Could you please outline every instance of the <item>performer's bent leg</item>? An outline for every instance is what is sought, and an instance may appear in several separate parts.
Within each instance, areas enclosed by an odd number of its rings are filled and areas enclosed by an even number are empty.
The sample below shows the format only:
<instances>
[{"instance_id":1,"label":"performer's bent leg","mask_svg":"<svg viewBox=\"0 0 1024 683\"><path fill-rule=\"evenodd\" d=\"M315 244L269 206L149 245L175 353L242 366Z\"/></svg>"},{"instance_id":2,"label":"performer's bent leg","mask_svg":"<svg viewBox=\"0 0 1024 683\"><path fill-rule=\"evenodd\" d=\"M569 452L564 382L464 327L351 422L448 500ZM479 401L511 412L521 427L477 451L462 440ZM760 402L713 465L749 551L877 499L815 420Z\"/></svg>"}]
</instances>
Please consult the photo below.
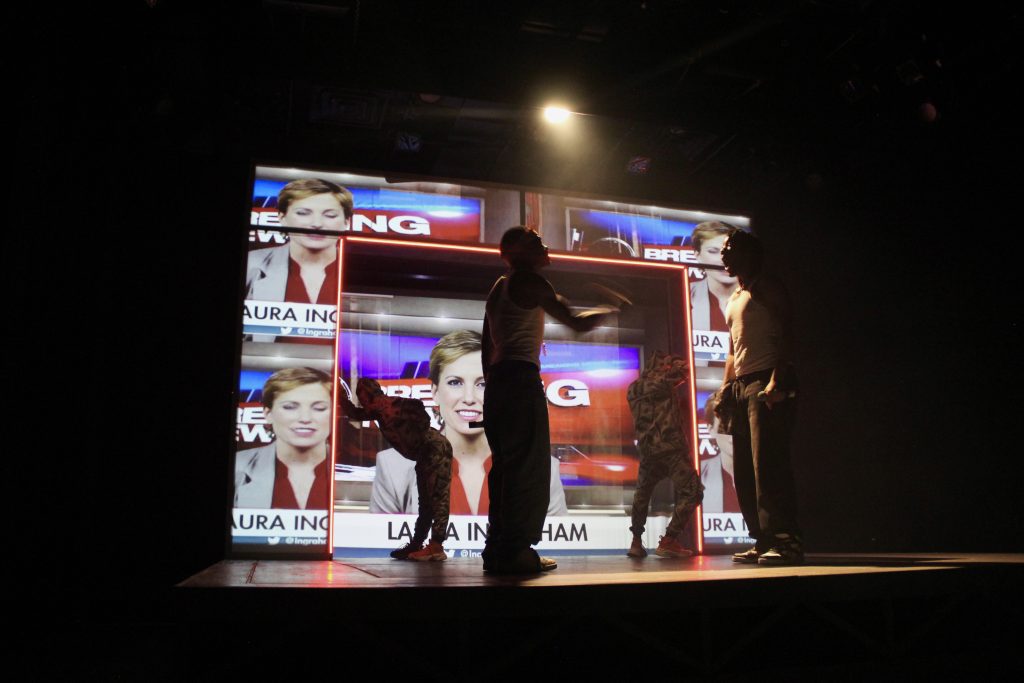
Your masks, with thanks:
<instances>
[{"instance_id":1,"label":"performer's bent leg","mask_svg":"<svg viewBox=\"0 0 1024 683\"><path fill-rule=\"evenodd\" d=\"M431 540L441 544L446 540L449 522L450 506L450 491L453 455L451 445L443 435L437 434L431 449L431 469L434 473L431 497L431 506L433 521L431 536Z\"/></svg>"},{"instance_id":2,"label":"performer's bent leg","mask_svg":"<svg viewBox=\"0 0 1024 683\"><path fill-rule=\"evenodd\" d=\"M675 507L666 531L666 535L672 538L679 538L692 518L694 510L702 502L704 489L700 476L691 463L688 452L684 450L674 453L671 466L671 479L674 491Z\"/></svg>"},{"instance_id":3,"label":"performer's bent leg","mask_svg":"<svg viewBox=\"0 0 1024 683\"><path fill-rule=\"evenodd\" d=\"M413 544L422 544L426 538L431 526L433 511L432 499L436 474L430 466L430 453L421 453L419 458L416 462L415 468L418 499L418 513L414 528Z\"/></svg>"},{"instance_id":4,"label":"performer's bent leg","mask_svg":"<svg viewBox=\"0 0 1024 683\"><path fill-rule=\"evenodd\" d=\"M635 537L643 534L648 516L650 503L653 491L657 484L667 474L663 461L658 454L649 454L641 453L637 484L634 492L631 510L631 523L630 530Z\"/></svg>"}]
</instances>

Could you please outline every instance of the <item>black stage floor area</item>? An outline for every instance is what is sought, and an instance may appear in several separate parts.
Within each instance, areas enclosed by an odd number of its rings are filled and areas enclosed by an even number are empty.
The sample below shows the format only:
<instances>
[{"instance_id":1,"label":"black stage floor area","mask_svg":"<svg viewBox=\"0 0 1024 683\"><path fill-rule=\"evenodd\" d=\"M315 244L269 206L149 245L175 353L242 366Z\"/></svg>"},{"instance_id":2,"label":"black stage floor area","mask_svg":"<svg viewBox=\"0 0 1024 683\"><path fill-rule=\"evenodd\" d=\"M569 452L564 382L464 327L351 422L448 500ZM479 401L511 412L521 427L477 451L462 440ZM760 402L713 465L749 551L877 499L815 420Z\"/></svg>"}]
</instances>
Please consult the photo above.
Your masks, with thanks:
<instances>
[{"instance_id":1,"label":"black stage floor area","mask_svg":"<svg viewBox=\"0 0 1024 683\"><path fill-rule=\"evenodd\" d=\"M1017 656L1024 619L1024 554L926 554L812 554L798 567L735 566L727 555L683 559L596 557L560 557L557 571L529 577L495 577L483 574L478 558L421 564L383 559L310 561L225 560L182 582L174 591L173 610L178 620L206 633L219 633L264 653L281 651L282 643L307 643L356 653L361 661L397 664L415 655L420 678L479 681L479 672L551 672L576 680L665 673L655 678L773 679L768 666L785 678L801 675L859 681L865 676L911 680L919 675L1004 675L1023 671Z\"/></svg>"},{"instance_id":2,"label":"black stage floor area","mask_svg":"<svg viewBox=\"0 0 1024 683\"><path fill-rule=\"evenodd\" d=\"M224 560L178 585L187 598L203 595L203 600L188 601L200 612L212 589L220 599L239 601L237 607L275 600L287 592L288 599L332 609L389 607L414 595L421 604L435 599L447 603L466 600L465 613L484 612L510 598L521 613L551 611L552 602L582 610L601 609L610 601L621 602L623 607L636 606L638 598L659 595L664 606L676 603L711 606L747 603L751 599L769 601L799 594L804 597L878 597L886 595L932 594L953 588L966 588L978 577L1020 571L1024 577L1024 554L811 554L802 566L770 567L734 564L729 556L703 556L681 559L662 558L652 555L643 560L607 556L558 558L558 570L530 576L493 576L483 573L479 558L461 558L439 563L419 563L382 558L323 561ZM263 589L255 593L226 589Z\"/></svg>"}]
</instances>

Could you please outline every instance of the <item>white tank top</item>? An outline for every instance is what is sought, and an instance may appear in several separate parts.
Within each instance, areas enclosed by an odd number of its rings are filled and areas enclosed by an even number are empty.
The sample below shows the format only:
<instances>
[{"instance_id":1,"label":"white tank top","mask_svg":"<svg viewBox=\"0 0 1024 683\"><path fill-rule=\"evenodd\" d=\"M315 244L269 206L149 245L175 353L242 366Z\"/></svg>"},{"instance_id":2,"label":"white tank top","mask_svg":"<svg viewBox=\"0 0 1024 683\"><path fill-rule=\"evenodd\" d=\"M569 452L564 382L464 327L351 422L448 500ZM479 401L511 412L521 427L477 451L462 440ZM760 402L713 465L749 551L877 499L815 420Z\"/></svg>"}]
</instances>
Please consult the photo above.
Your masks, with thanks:
<instances>
[{"instance_id":1,"label":"white tank top","mask_svg":"<svg viewBox=\"0 0 1024 683\"><path fill-rule=\"evenodd\" d=\"M777 318L767 307L752 298L748 290L739 288L730 297L726 310L726 320L729 326L733 349L735 376L741 376L762 370L773 369L778 365L781 338L781 327Z\"/></svg>"},{"instance_id":2,"label":"white tank top","mask_svg":"<svg viewBox=\"0 0 1024 683\"><path fill-rule=\"evenodd\" d=\"M515 303L508 295L509 276L501 276L493 286L486 305L486 313L490 335L493 345L493 356L490 360L492 365L505 360L517 360L531 362L540 368L540 354L544 330L544 309L539 305L532 308L524 308Z\"/></svg>"}]
</instances>

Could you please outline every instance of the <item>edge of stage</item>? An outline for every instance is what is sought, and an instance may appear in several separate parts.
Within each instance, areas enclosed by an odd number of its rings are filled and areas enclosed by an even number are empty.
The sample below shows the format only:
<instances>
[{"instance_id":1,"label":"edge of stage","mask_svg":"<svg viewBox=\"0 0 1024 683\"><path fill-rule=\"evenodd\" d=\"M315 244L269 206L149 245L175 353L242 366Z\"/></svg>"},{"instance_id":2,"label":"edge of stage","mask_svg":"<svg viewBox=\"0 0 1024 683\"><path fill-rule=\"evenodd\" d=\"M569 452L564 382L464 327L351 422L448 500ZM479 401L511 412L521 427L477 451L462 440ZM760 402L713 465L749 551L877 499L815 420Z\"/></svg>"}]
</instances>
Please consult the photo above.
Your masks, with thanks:
<instances>
[{"instance_id":1,"label":"edge of stage","mask_svg":"<svg viewBox=\"0 0 1024 683\"><path fill-rule=\"evenodd\" d=\"M646 676L664 664L672 672L742 681L770 661L779 671L852 680L877 673L1003 675L1024 669L1015 654L1024 630L1024 554L930 553L880 554L810 554L804 566L766 567L732 564L730 556L703 556L683 559L607 557L560 557L557 571L526 577L485 576L478 557L423 564L376 558L326 561L224 560L182 582L173 590L172 609L179 623L188 624L193 642L210 642L208 655L223 658L237 649L279 651L283 646L349 653L363 661L399 664L415 652L426 677L477 679L482 672L500 670L596 677ZM442 653L435 661L423 658L426 653ZM254 663L246 671L260 673Z\"/></svg>"},{"instance_id":2,"label":"edge of stage","mask_svg":"<svg viewBox=\"0 0 1024 683\"><path fill-rule=\"evenodd\" d=\"M204 618L267 616L277 611L340 619L355 615L400 613L408 619L429 618L438 608L450 613L456 604L459 616L470 619L513 613L518 616L562 614L566 609L577 615L616 612L660 612L684 609L723 610L794 602L844 602L919 598L933 599L992 589L1003 583L1013 593L1024 576L1024 554L929 553L925 554L810 554L803 565L778 567L732 564L730 556L702 556L680 559L659 558L653 554L642 560L619 557L559 557L556 571L526 576L492 576L483 573L479 558L459 558L441 562L418 563L384 558L319 561L256 560L223 560L177 585L175 602L182 616ZM419 610L407 615L402 609L413 598Z\"/></svg>"}]
</instances>

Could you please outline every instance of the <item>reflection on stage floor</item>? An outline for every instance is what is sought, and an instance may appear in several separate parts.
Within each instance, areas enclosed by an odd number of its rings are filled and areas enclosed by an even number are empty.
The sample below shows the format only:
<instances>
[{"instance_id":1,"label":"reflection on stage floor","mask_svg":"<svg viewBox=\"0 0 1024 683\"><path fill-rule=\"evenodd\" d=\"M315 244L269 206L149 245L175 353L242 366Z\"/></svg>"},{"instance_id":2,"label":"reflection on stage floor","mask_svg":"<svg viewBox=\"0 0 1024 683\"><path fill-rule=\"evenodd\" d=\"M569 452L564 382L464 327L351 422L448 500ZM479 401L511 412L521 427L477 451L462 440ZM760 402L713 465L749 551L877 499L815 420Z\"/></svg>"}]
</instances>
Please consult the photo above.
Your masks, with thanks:
<instances>
[{"instance_id":1,"label":"reflection on stage floor","mask_svg":"<svg viewBox=\"0 0 1024 683\"><path fill-rule=\"evenodd\" d=\"M1024 565L1024 555L1010 554L827 554L809 555L805 564L797 566L769 567L734 564L729 556L703 556L680 559L661 558L653 555L643 560L612 557L558 557L559 567L555 571L529 576L492 576L484 573L479 558L457 558L444 562L420 563L383 558L323 561L225 560L182 582L181 588L265 587L312 588L477 587L519 585L529 588L600 586L620 584L654 584L776 579L798 577L842 577L913 572L948 571L972 566L1001 565Z\"/></svg>"}]
</instances>

